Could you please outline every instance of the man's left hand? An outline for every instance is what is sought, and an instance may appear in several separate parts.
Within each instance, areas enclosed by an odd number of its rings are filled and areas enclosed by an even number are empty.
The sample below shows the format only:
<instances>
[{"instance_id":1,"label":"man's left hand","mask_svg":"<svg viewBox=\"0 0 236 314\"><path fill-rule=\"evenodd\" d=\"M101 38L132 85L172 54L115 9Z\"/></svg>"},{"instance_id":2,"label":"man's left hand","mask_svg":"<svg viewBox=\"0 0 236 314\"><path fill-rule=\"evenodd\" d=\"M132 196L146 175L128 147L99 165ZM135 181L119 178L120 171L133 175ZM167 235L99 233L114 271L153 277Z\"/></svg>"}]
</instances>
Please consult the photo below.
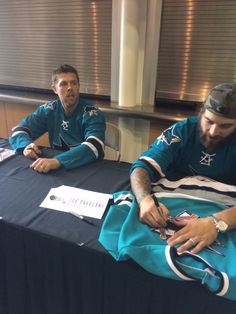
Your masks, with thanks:
<instances>
[{"instance_id":1,"label":"man's left hand","mask_svg":"<svg viewBox=\"0 0 236 314\"><path fill-rule=\"evenodd\" d=\"M177 250L180 254L187 250L194 254L199 252L205 247L211 244L217 237L218 233L216 229L212 217L207 217L205 218L200 218L191 220L187 220L183 223L186 224L178 231L174 233L174 235L167 240L168 245L173 246L181 244Z\"/></svg>"},{"instance_id":2,"label":"man's left hand","mask_svg":"<svg viewBox=\"0 0 236 314\"><path fill-rule=\"evenodd\" d=\"M37 160L32 163L30 167L34 170L41 173L46 173L53 169L56 169L60 167L60 163L57 159L53 158L38 158Z\"/></svg>"}]
</instances>

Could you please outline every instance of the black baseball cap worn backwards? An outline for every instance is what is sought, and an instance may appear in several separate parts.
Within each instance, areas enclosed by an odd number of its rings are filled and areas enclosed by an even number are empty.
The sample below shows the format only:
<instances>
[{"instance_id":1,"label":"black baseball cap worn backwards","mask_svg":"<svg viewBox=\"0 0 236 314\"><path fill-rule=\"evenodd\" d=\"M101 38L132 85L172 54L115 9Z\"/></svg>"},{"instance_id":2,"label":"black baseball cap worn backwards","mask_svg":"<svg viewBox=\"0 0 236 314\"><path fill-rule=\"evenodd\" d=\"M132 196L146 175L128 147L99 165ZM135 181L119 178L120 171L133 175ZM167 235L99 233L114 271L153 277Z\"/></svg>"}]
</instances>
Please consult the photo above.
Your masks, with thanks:
<instances>
[{"instance_id":1,"label":"black baseball cap worn backwards","mask_svg":"<svg viewBox=\"0 0 236 314\"><path fill-rule=\"evenodd\" d=\"M211 89L204 103L203 107L213 113L229 119L236 119L236 85L233 83L225 83L218 85Z\"/></svg>"}]
</instances>

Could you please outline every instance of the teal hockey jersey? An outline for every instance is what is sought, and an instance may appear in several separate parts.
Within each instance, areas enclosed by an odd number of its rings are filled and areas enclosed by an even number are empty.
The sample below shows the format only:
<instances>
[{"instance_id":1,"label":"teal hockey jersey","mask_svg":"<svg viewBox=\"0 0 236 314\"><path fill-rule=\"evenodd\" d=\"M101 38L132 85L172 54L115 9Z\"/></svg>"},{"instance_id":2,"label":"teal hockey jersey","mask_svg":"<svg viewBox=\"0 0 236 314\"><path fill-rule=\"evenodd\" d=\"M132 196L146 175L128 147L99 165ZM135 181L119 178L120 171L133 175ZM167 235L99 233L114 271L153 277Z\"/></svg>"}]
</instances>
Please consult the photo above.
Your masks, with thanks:
<instances>
[{"instance_id":1,"label":"teal hockey jersey","mask_svg":"<svg viewBox=\"0 0 236 314\"><path fill-rule=\"evenodd\" d=\"M215 294L232 300L236 300L236 269L235 265L236 255L236 230L231 230L223 234L218 235L217 242L225 245L219 247L216 242L195 255L187 251L182 254L178 254L176 248L168 246L166 240L161 239L158 233L147 225L140 222L138 217L139 213L138 205L132 193L128 191L124 191L113 194L114 204L110 208L103 224L99 238L100 242L117 261L123 261L131 258L148 271L154 274L176 280L197 281ZM175 181L168 180L164 178L152 186L152 193L155 194L160 202L166 205L170 212L171 216L175 216L186 210L201 217L208 216L236 203L236 187L211 180L205 177L195 176Z\"/></svg>"}]
</instances>

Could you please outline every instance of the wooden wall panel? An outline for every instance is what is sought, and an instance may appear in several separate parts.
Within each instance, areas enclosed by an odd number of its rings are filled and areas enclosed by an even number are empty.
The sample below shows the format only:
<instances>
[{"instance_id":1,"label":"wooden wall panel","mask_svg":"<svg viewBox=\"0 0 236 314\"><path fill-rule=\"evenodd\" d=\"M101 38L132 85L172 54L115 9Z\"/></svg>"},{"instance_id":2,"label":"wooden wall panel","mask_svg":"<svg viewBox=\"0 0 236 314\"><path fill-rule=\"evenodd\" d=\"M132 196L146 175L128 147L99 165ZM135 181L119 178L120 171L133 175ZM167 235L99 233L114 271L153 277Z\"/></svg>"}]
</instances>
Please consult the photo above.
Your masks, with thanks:
<instances>
[{"instance_id":1,"label":"wooden wall panel","mask_svg":"<svg viewBox=\"0 0 236 314\"><path fill-rule=\"evenodd\" d=\"M0 103L0 137L5 138L8 136L6 120L5 105L4 103Z\"/></svg>"},{"instance_id":2,"label":"wooden wall panel","mask_svg":"<svg viewBox=\"0 0 236 314\"><path fill-rule=\"evenodd\" d=\"M17 104L12 103L8 103L6 106L6 112L7 126L9 136L11 133L11 129L15 126L24 118L34 111L36 108L37 107L21 104L15 103Z\"/></svg>"},{"instance_id":3,"label":"wooden wall panel","mask_svg":"<svg viewBox=\"0 0 236 314\"><path fill-rule=\"evenodd\" d=\"M153 143L154 140L160 135L162 131L169 127L169 126L173 124L173 123L168 121L152 120L150 123L150 129L149 140L149 144Z\"/></svg>"},{"instance_id":4,"label":"wooden wall panel","mask_svg":"<svg viewBox=\"0 0 236 314\"><path fill-rule=\"evenodd\" d=\"M16 103L9 103L5 105L6 115L7 131L8 135L6 136L10 136L12 128L18 124L21 120L30 114L35 110L37 106L27 105ZM47 134L42 135L37 141L34 142L38 144L38 145L49 146L48 138Z\"/></svg>"}]
</instances>

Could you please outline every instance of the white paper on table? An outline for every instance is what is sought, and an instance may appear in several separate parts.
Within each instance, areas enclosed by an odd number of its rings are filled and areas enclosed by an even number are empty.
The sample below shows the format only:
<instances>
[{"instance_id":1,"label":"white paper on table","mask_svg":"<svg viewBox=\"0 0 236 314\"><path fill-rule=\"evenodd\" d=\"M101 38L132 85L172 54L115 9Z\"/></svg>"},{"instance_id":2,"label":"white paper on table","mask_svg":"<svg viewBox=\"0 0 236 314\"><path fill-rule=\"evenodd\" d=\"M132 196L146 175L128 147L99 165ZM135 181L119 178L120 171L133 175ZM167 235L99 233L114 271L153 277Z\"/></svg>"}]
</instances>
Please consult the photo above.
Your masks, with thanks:
<instances>
[{"instance_id":1,"label":"white paper on table","mask_svg":"<svg viewBox=\"0 0 236 314\"><path fill-rule=\"evenodd\" d=\"M108 203L109 199L111 199L113 195L109 194L101 193L72 187L63 185L61 187L55 188L50 189L49 193L40 205L40 207L50 208L51 209L61 211L68 212L72 214L79 215L101 219Z\"/></svg>"},{"instance_id":2,"label":"white paper on table","mask_svg":"<svg viewBox=\"0 0 236 314\"><path fill-rule=\"evenodd\" d=\"M0 162L1 162L16 154L14 150L4 148L0 148Z\"/></svg>"}]
</instances>

